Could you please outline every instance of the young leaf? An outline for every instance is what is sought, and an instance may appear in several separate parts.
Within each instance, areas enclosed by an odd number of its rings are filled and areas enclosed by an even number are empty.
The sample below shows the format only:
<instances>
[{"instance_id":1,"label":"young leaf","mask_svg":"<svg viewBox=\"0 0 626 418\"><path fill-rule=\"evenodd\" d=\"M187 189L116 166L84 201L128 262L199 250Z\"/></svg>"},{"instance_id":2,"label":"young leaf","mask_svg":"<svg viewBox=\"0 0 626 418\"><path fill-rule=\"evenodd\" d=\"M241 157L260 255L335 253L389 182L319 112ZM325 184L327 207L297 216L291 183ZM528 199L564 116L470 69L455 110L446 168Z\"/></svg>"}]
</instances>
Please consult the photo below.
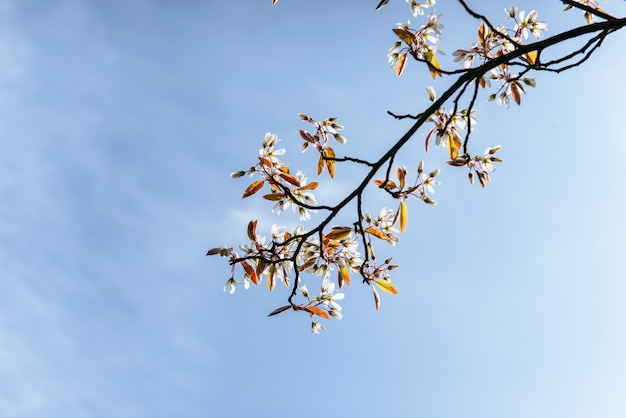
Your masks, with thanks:
<instances>
[{"instance_id":1,"label":"young leaf","mask_svg":"<svg viewBox=\"0 0 626 418\"><path fill-rule=\"evenodd\" d=\"M256 193L262 188L264 184L264 180L260 179L255 181L245 190L242 198L245 198L250 196Z\"/></svg>"},{"instance_id":2,"label":"young leaf","mask_svg":"<svg viewBox=\"0 0 626 418\"><path fill-rule=\"evenodd\" d=\"M519 106L521 102L521 93L519 88L517 84L515 83L511 83L510 88L511 86L511 93L514 100Z\"/></svg>"},{"instance_id":3,"label":"young leaf","mask_svg":"<svg viewBox=\"0 0 626 418\"><path fill-rule=\"evenodd\" d=\"M274 288L276 283L275 276L276 265L272 264L269 268L267 276L268 288L269 292L272 292Z\"/></svg>"},{"instance_id":4,"label":"young leaf","mask_svg":"<svg viewBox=\"0 0 626 418\"><path fill-rule=\"evenodd\" d=\"M315 138L308 132L304 130L301 130L299 131L302 138L306 141L310 143L315 143Z\"/></svg>"},{"instance_id":5,"label":"young leaf","mask_svg":"<svg viewBox=\"0 0 626 418\"><path fill-rule=\"evenodd\" d=\"M324 309L314 306L306 306L308 307L304 307L304 310L312 314L317 315L326 319L330 319L328 314Z\"/></svg>"},{"instance_id":6,"label":"young leaf","mask_svg":"<svg viewBox=\"0 0 626 418\"><path fill-rule=\"evenodd\" d=\"M381 290L391 294L398 294L398 290L397 289L392 283L387 280L383 279L376 279L375 282Z\"/></svg>"},{"instance_id":7,"label":"young leaf","mask_svg":"<svg viewBox=\"0 0 626 418\"><path fill-rule=\"evenodd\" d=\"M375 302L375 309L378 310L379 310L380 304L380 297L376 289L376 287L372 286L372 289Z\"/></svg>"},{"instance_id":8,"label":"young leaf","mask_svg":"<svg viewBox=\"0 0 626 418\"><path fill-rule=\"evenodd\" d=\"M280 177L282 178L289 183L297 187L301 186L300 185L300 181L295 177L289 173L280 173Z\"/></svg>"},{"instance_id":9,"label":"young leaf","mask_svg":"<svg viewBox=\"0 0 626 418\"><path fill-rule=\"evenodd\" d=\"M399 212L400 230L403 234L405 230L408 217L408 208L405 202L406 201L401 201L400 203Z\"/></svg>"},{"instance_id":10,"label":"young leaf","mask_svg":"<svg viewBox=\"0 0 626 418\"><path fill-rule=\"evenodd\" d=\"M342 288L343 284L349 285L350 283L350 274L348 268L342 263L339 264L338 278L338 282L339 288Z\"/></svg>"},{"instance_id":11,"label":"young leaf","mask_svg":"<svg viewBox=\"0 0 626 418\"><path fill-rule=\"evenodd\" d=\"M460 149L462 145L462 143L456 138L452 135L448 135L448 145L449 155L452 160L454 160L458 157Z\"/></svg>"},{"instance_id":12,"label":"young leaf","mask_svg":"<svg viewBox=\"0 0 626 418\"><path fill-rule=\"evenodd\" d=\"M536 61L537 57L537 51L529 51L525 56L526 61L531 65L534 65Z\"/></svg>"},{"instance_id":13,"label":"young leaf","mask_svg":"<svg viewBox=\"0 0 626 418\"><path fill-rule=\"evenodd\" d=\"M325 160L328 171L331 178L334 178L335 172L335 161L333 160ZM335 158L335 154L333 149L331 147L327 147L324 152L324 157L329 158Z\"/></svg>"},{"instance_id":14,"label":"young leaf","mask_svg":"<svg viewBox=\"0 0 626 418\"><path fill-rule=\"evenodd\" d=\"M399 167L397 170L397 176L399 180L400 185L400 189L404 189L405 184L406 172L406 168L404 167Z\"/></svg>"},{"instance_id":15,"label":"young leaf","mask_svg":"<svg viewBox=\"0 0 626 418\"><path fill-rule=\"evenodd\" d=\"M403 73L406 63L407 58L407 54L406 52L399 56L396 68L396 73L398 77Z\"/></svg>"},{"instance_id":16,"label":"young leaf","mask_svg":"<svg viewBox=\"0 0 626 418\"><path fill-rule=\"evenodd\" d=\"M256 236L256 232L257 220L251 220L248 225L247 228L247 232L248 238L252 241L254 241Z\"/></svg>"},{"instance_id":17,"label":"young leaf","mask_svg":"<svg viewBox=\"0 0 626 418\"><path fill-rule=\"evenodd\" d=\"M370 227L366 228L364 232L365 232L377 237L378 238L387 241L389 240L389 237L381 231L380 230L373 227Z\"/></svg>"},{"instance_id":18,"label":"young leaf","mask_svg":"<svg viewBox=\"0 0 626 418\"><path fill-rule=\"evenodd\" d=\"M281 313L293 307L290 305L286 305L276 309L266 316L268 316L268 317L276 315Z\"/></svg>"},{"instance_id":19,"label":"young leaf","mask_svg":"<svg viewBox=\"0 0 626 418\"><path fill-rule=\"evenodd\" d=\"M257 285L258 283L258 278L256 274L255 270L251 265L246 262L242 262L242 265L247 275L254 284Z\"/></svg>"},{"instance_id":20,"label":"young leaf","mask_svg":"<svg viewBox=\"0 0 626 418\"><path fill-rule=\"evenodd\" d=\"M331 231L329 233L325 235L325 238L329 240L336 240L340 241L344 239L348 238L352 230L352 228L351 227L347 227L343 226L345 227L333 227Z\"/></svg>"},{"instance_id":21,"label":"young leaf","mask_svg":"<svg viewBox=\"0 0 626 418\"><path fill-rule=\"evenodd\" d=\"M383 187L387 190L391 190L397 188L397 186L393 181L389 180L388 179L385 184L385 181L386 180L374 180L374 184L378 187L380 187L384 184L386 185Z\"/></svg>"},{"instance_id":22,"label":"young leaf","mask_svg":"<svg viewBox=\"0 0 626 418\"><path fill-rule=\"evenodd\" d=\"M408 45L411 46L411 45L413 41L413 37L412 33L408 30L404 28L394 28L393 31L398 37Z\"/></svg>"},{"instance_id":23,"label":"young leaf","mask_svg":"<svg viewBox=\"0 0 626 418\"><path fill-rule=\"evenodd\" d=\"M318 160L317 168L317 172L318 176L323 172L325 165L325 161L323 157L323 154L320 154L320 156Z\"/></svg>"},{"instance_id":24,"label":"young leaf","mask_svg":"<svg viewBox=\"0 0 626 418\"><path fill-rule=\"evenodd\" d=\"M319 183L317 182L312 182L308 184L299 188L298 190L302 191L303 190L312 190L316 189Z\"/></svg>"}]
</instances>

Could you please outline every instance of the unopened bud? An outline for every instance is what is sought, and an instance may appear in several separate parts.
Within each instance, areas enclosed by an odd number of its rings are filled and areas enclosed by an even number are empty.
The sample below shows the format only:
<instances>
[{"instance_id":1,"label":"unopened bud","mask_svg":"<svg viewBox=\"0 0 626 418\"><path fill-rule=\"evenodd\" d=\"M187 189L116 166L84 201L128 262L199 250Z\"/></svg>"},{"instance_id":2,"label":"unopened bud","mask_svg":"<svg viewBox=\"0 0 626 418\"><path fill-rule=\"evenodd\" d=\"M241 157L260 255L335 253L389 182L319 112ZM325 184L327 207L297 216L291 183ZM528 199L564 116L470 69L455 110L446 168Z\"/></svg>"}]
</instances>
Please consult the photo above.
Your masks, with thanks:
<instances>
[{"instance_id":1,"label":"unopened bud","mask_svg":"<svg viewBox=\"0 0 626 418\"><path fill-rule=\"evenodd\" d=\"M433 178L437 176L439 174L440 170L441 169L437 169L433 171L429 174L429 177Z\"/></svg>"},{"instance_id":2,"label":"unopened bud","mask_svg":"<svg viewBox=\"0 0 626 418\"><path fill-rule=\"evenodd\" d=\"M474 182L474 177L473 172L469 172L468 175L470 183L473 184Z\"/></svg>"},{"instance_id":3,"label":"unopened bud","mask_svg":"<svg viewBox=\"0 0 626 418\"><path fill-rule=\"evenodd\" d=\"M244 171L238 171L230 174L231 177L234 178L239 178L245 175L247 173Z\"/></svg>"}]
</instances>

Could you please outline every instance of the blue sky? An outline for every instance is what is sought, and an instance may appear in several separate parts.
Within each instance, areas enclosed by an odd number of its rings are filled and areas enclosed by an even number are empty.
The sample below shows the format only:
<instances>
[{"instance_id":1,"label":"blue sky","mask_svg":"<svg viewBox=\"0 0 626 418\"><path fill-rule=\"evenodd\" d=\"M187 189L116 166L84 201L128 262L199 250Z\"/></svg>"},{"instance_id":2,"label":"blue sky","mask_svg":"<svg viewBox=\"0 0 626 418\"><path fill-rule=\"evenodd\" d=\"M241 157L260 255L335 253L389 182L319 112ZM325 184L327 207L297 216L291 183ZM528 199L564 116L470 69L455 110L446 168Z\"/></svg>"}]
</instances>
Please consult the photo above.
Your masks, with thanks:
<instances>
[{"instance_id":1,"label":"blue sky","mask_svg":"<svg viewBox=\"0 0 626 418\"><path fill-rule=\"evenodd\" d=\"M444 166L445 151L433 148L426 159L428 168L442 167L435 208L412 203L407 231L396 248L379 247L379 256L395 255L397 296L383 295L381 310L375 313L369 288L355 282L347 291L342 321L331 321L322 335L311 335L307 317L288 313L270 319L264 315L283 303L284 292L268 295L265 286L229 295L222 290L230 269L223 260L203 256L211 246L244 243L247 221L258 217L267 234L272 223L295 223L291 217L276 218L261 200L240 200L247 181L230 179L229 173L252 165L266 131L278 133L290 161L313 175L315 156L299 153L300 111L317 118L338 116L349 141L340 152L363 158L385 149L410 126L391 119L385 112L418 113L428 103L424 88L433 81L412 62L399 80L388 67L386 52L395 40L389 28L410 17L408 5L396 0L375 14L375 3L281 0L273 8L268 1L57 0L0 0L0 417L243 417L247 416L540 417L622 417L626 408L626 352L623 261L626 253L626 201L622 177L626 140L623 125L625 31L612 35L585 66L560 75L541 74L520 107L503 108L481 101L473 141L474 152L501 143L503 162L485 190L468 184L465 172ZM474 43L477 24L443 1L438 8L451 43L441 45L451 58L452 49ZM522 2L519 8L537 10L549 23L549 33L584 22L579 13L560 14L561 2ZM357 179L357 169L339 167L337 179L319 195L333 201ZM398 162L410 166L423 159L423 133L419 133ZM371 192L365 206L372 212L395 203ZM495 1L490 17L504 24L507 2ZM603 8L626 16L624 2L612 1Z\"/></svg>"}]
</instances>

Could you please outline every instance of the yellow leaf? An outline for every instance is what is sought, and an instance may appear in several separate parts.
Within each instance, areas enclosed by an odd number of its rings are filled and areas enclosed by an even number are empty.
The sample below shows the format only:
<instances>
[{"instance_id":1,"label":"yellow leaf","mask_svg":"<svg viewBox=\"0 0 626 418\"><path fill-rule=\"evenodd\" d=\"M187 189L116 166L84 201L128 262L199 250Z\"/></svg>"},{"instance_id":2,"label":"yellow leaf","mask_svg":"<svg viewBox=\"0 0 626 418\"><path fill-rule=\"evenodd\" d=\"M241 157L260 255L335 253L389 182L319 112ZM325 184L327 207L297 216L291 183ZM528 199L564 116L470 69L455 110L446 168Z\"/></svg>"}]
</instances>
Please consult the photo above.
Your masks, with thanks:
<instances>
[{"instance_id":1,"label":"yellow leaf","mask_svg":"<svg viewBox=\"0 0 626 418\"><path fill-rule=\"evenodd\" d=\"M254 182L245 190L242 198L245 198L250 196L256 193L262 188L264 184L264 180L260 179Z\"/></svg>"},{"instance_id":2,"label":"yellow leaf","mask_svg":"<svg viewBox=\"0 0 626 418\"><path fill-rule=\"evenodd\" d=\"M405 202L406 201L401 201L400 203L399 212L400 230L403 234L405 232L408 215L408 208Z\"/></svg>"},{"instance_id":3,"label":"yellow leaf","mask_svg":"<svg viewBox=\"0 0 626 418\"><path fill-rule=\"evenodd\" d=\"M338 280L339 288L342 288L344 282L347 285L351 284L350 283L350 274L348 269L344 264L340 263L339 266L338 276Z\"/></svg>"},{"instance_id":4,"label":"yellow leaf","mask_svg":"<svg viewBox=\"0 0 626 418\"><path fill-rule=\"evenodd\" d=\"M335 161L333 160L326 160L326 165L328 169L329 174L331 178L334 178L335 172ZM334 151L331 147L327 147L325 151L324 152L324 156L327 158L335 158L335 154Z\"/></svg>"},{"instance_id":5,"label":"yellow leaf","mask_svg":"<svg viewBox=\"0 0 626 418\"><path fill-rule=\"evenodd\" d=\"M271 201L279 201L283 199L284 197L285 196L281 193L274 193L270 194L267 194L262 197L265 199Z\"/></svg>"},{"instance_id":6,"label":"yellow leaf","mask_svg":"<svg viewBox=\"0 0 626 418\"><path fill-rule=\"evenodd\" d=\"M383 279L376 279L375 282L381 290L391 294L398 294L398 290L397 289L392 283L387 280Z\"/></svg>"},{"instance_id":7,"label":"yellow leaf","mask_svg":"<svg viewBox=\"0 0 626 418\"><path fill-rule=\"evenodd\" d=\"M537 51L530 51L532 52L528 52L525 57L526 57L527 62L531 65L534 65L536 61L537 57Z\"/></svg>"},{"instance_id":8,"label":"yellow leaf","mask_svg":"<svg viewBox=\"0 0 626 418\"><path fill-rule=\"evenodd\" d=\"M275 278L275 273L276 265L272 264L269 268L267 276L268 288L269 292L272 292L275 286L276 281Z\"/></svg>"},{"instance_id":9,"label":"yellow leaf","mask_svg":"<svg viewBox=\"0 0 626 418\"><path fill-rule=\"evenodd\" d=\"M247 275L250 279L255 285L258 284L258 278L254 269L251 265L246 262L242 262L242 265Z\"/></svg>"},{"instance_id":10,"label":"yellow leaf","mask_svg":"<svg viewBox=\"0 0 626 418\"><path fill-rule=\"evenodd\" d=\"M406 52L399 56L396 68L396 73L398 77L403 73L406 63L407 58L407 54Z\"/></svg>"},{"instance_id":11,"label":"yellow leaf","mask_svg":"<svg viewBox=\"0 0 626 418\"><path fill-rule=\"evenodd\" d=\"M329 319L329 315L325 310L315 306L306 306L308 307L304 307L304 310L312 314L317 315L326 319Z\"/></svg>"},{"instance_id":12,"label":"yellow leaf","mask_svg":"<svg viewBox=\"0 0 626 418\"><path fill-rule=\"evenodd\" d=\"M437 59L434 53L430 51L427 51L424 55L424 57L429 64L429 70L433 79L434 79L438 76L437 75L441 76L441 74L439 70L441 69L440 64Z\"/></svg>"},{"instance_id":13,"label":"yellow leaf","mask_svg":"<svg viewBox=\"0 0 626 418\"><path fill-rule=\"evenodd\" d=\"M413 37L412 33L408 30L404 28L394 28L393 31L398 37L400 39L406 43L407 45L411 46L413 41Z\"/></svg>"},{"instance_id":14,"label":"yellow leaf","mask_svg":"<svg viewBox=\"0 0 626 418\"><path fill-rule=\"evenodd\" d=\"M448 147L450 158L453 160L457 159L460 149L462 145L460 141L452 135L448 134Z\"/></svg>"}]
</instances>

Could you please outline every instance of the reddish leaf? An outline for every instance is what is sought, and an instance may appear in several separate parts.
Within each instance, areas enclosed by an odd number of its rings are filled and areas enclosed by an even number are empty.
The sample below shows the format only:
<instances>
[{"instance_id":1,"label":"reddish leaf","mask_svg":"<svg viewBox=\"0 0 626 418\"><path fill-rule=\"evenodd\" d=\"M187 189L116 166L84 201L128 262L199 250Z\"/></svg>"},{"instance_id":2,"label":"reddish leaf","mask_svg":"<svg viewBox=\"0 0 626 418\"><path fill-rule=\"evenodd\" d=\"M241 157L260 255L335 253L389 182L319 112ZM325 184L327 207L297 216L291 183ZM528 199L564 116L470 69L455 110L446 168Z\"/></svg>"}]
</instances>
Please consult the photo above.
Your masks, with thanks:
<instances>
[{"instance_id":1,"label":"reddish leaf","mask_svg":"<svg viewBox=\"0 0 626 418\"><path fill-rule=\"evenodd\" d=\"M301 130L299 131L302 138L306 141L310 143L315 143L316 141L314 137L311 134L304 130Z\"/></svg>"},{"instance_id":2,"label":"reddish leaf","mask_svg":"<svg viewBox=\"0 0 626 418\"><path fill-rule=\"evenodd\" d=\"M251 241L254 241L255 240L256 232L257 220L251 220L248 225L247 229L247 233L248 237Z\"/></svg>"},{"instance_id":3,"label":"reddish leaf","mask_svg":"<svg viewBox=\"0 0 626 418\"><path fill-rule=\"evenodd\" d=\"M262 188L264 184L264 180L260 179L255 181L245 190L242 198L245 198L250 196L256 193Z\"/></svg>"},{"instance_id":4,"label":"reddish leaf","mask_svg":"<svg viewBox=\"0 0 626 418\"><path fill-rule=\"evenodd\" d=\"M511 93L514 100L519 106L521 102L521 93L519 88L517 84L515 83L511 83L510 88L511 86Z\"/></svg>"},{"instance_id":5,"label":"reddish leaf","mask_svg":"<svg viewBox=\"0 0 626 418\"><path fill-rule=\"evenodd\" d=\"M266 316L268 316L268 317L276 315L281 313L293 307L290 305L286 305L276 309Z\"/></svg>"},{"instance_id":6,"label":"reddish leaf","mask_svg":"<svg viewBox=\"0 0 626 418\"><path fill-rule=\"evenodd\" d=\"M258 278L256 274L255 270L250 264L246 262L242 262L242 265L247 275L254 284L257 285L258 283Z\"/></svg>"},{"instance_id":7,"label":"reddish leaf","mask_svg":"<svg viewBox=\"0 0 626 418\"><path fill-rule=\"evenodd\" d=\"M425 143L425 152L428 153L429 145L429 140L431 136L435 130L436 129L431 129L431 130L428 134Z\"/></svg>"}]
</instances>

